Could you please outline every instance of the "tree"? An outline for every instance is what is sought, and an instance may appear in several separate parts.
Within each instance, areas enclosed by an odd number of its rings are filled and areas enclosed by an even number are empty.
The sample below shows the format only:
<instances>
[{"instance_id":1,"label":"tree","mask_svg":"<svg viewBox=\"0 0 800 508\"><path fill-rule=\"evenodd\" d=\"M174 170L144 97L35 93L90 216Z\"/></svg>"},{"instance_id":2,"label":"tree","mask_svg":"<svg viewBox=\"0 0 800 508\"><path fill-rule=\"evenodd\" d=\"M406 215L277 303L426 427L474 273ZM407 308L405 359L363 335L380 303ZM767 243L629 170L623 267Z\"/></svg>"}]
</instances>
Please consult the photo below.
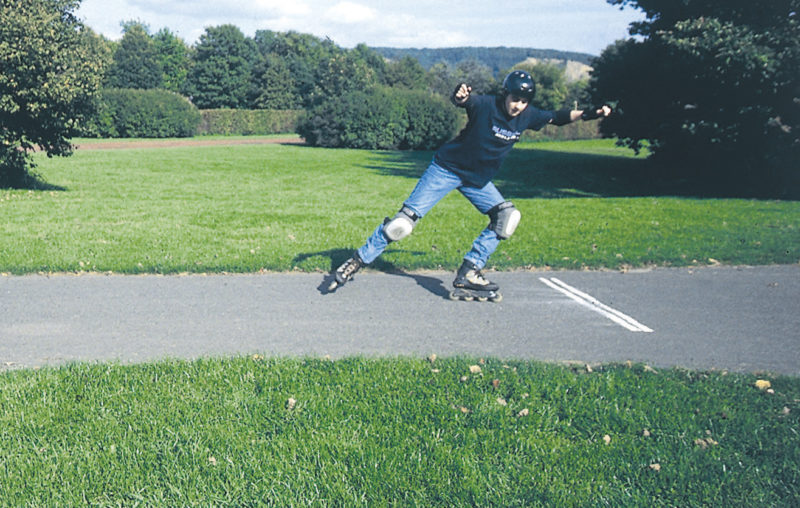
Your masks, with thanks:
<instances>
[{"instance_id":1,"label":"tree","mask_svg":"<svg viewBox=\"0 0 800 508\"><path fill-rule=\"evenodd\" d=\"M797 70L800 66L800 0L775 0L765 3L737 0L607 0L611 4L628 5L642 9L647 15L647 21L631 25L631 34L638 38L618 42L606 49L595 62L590 92L594 101L615 103L619 114L613 115L601 124L604 135L620 137L621 143L638 151L647 145L656 160L664 161L673 173L684 167L686 171L701 172L719 182L733 177L750 185L772 179L773 183L787 176L786 168L793 168L794 178L798 175L796 162L800 157L800 89Z\"/></svg>"},{"instance_id":2,"label":"tree","mask_svg":"<svg viewBox=\"0 0 800 508\"><path fill-rule=\"evenodd\" d=\"M366 62L367 66L372 69L375 74L376 80L380 83L387 84L386 80L387 60L377 52L363 43L359 43L352 51L355 57ZM423 73L425 72L423 67Z\"/></svg>"},{"instance_id":3,"label":"tree","mask_svg":"<svg viewBox=\"0 0 800 508\"><path fill-rule=\"evenodd\" d=\"M30 186L37 182L29 174L33 166L28 153L37 146L49 156L66 156L71 154L73 148L69 141L86 117L91 114L92 100L100 86L100 80L109 57L104 51L104 46L94 33L84 27L75 15L80 0L5 0L0 3L0 186Z\"/></svg>"},{"instance_id":4,"label":"tree","mask_svg":"<svg viewBox=\"0 0 800 508\"><path fill-rule=\"evenodd\" d=\"M268 53L255 65L252 76L252 84L250 104L254 109L294 109L299 107L303 100L295 95L296 85L292 74L285 60L273 53Z\"/></svg>"},{"instance_id":5,"label":"tree","mask_svg":"<svg viewBox=\"0 0 800 508\"><path fill-rule=\"evenodd\" d=\"M427 73L418 60L410 56L405 56L399 60L388 63L385 67L384 79L384 83L389 86L398 88L423 90L427 89L428 83Z\"/></svg>"},{"instance_id":6,"label":"tree","mask_svg":"<svg viewBox=\"0 0 800 508\"><path fill-rule=\"evenodd\" d=\"M330 39L321 39L309 34L303 34L292 31L283 33L266 30L256 31L254 42L262 57L271 54L283 60L290 73L293 86L292 95L298 99L302 107L311 107L319 98L318 82L321 78L318 73L323 62L342 52Z\"/></svg>"},{"instance_id":7,"label":"tree","mask_svg":"<svg viewBox=\"0 0 800 508\"><path fill-rule=\"evenodd\" d=\"M153 42L160 68L162 72L161 81L161 87L168 90L179 93L184 90L190 66L190 49L183 40L171 32L167 28L163 28L153 36Z\"/></svg>"},{"instance_id":8,"label":"tree","mask_svg":"<svg viewBox=\"0 0 800 508\"><path fill-rule=\"evenodd\" d=\"M162 87L162 68L157 49L146 25L137 21L130 21L123 24L124 34L114 54L113 63L109 69L106 79L108 87L119 88L148 89Z\"/></svg>"},{"instance_id":9,"label":"tree","mask_svg":"<svg viewBox=\"0 0 800 508\"><path fill-rule=\"evenodd\" d=\"M257 56L256 46L252 39L247 39L238 27L231 25L224 25L216 27L208 27L196 46L194 65L188 76L187 91L192 97L193 102L201 109L226 108L246 108L253 64Z\"/></svg>"},{"instance_id":10,"label":"tree","mask_svg":"<svg viewBox=\"0 0 800 508\"><path fill-rule=\"evenodd\" d=\"M455 73L456 83L451 83L449 94L458 82L462 82L469 83L475 93L490 93L496 90L498 84L491 69L487 66L473 59L467 59L460 62L456 65Z\"/></svg>"},{"instance_id":11,"label":"tree","mask_svg":"<svg viewBox=\"0 0 800 508\"><path fill-rule=\"evenodd\" d=\"M318 104L331 98L341 96L349 91L369 89L377 84L375 73L364 60L360 59L357 54L350 53L342 50L330 57L319 62L315 75L315 81L310 104Z\"/></svg>"},{"instance_id":12,"label":"tree","mask_svg":"<svg viewBox=\"0 0 800 508\"><path fill-rule=\"evenodd\" d=\"M433 65L428 72L429 87L434 93L448 98L459 83L468 83L472 88L474 93L490 93L498 91L498 85L490 68L474 60L463 60L455 66L442 62Z\"/></svg>"}]
</instances>

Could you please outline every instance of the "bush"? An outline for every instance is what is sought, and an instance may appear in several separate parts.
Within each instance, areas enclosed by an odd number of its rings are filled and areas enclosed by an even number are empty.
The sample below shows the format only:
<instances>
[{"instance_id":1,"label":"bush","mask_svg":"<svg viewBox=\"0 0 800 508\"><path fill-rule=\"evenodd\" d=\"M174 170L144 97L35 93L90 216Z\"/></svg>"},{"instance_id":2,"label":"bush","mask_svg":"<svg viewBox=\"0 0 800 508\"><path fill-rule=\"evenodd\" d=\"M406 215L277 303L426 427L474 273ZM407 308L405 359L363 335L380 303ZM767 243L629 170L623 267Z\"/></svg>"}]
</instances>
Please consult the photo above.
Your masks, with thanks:
<instances>
[{"instance_id":1,"label":"bush","mask_svg":"<svg viewBox=\"0 0 800 508\"><path fill-rule=\"evenodd\" d=\"M297 131L310 145L315 146L372 149L395 149L399 147L407 127L407 118L397 98L384 89L374 89L369 91L351 91L339 97L333 97L312 109L307 117L298 127Z\"/></svg>"},{"instance_id":2,"label":"bush","mask_svg":"<svg viewBox=\"0 0 800 508\"><path fill-rule=\"evenodd\" d=\"M201 110L202 119L199 130L199 134L206 135L262 135L294 132L303 114L302 110L244 110L222 109Z\"/></svg>"},{"instance_id":3,"label":"bush","mask_svg":"<svg viewBox=\"0 0 800 508\"><path fill-rule=\"evenodd\" d=\"M566 141L596 139L602 138L600 131L600 120L592 121L578 121L562 126L549 125L538 131L526 130L522 137L522 140L529 141Z\"/></svg>"},{"instance_id":4,"label":"bush","mask_svg":"<svg viewBox=\"0 0 800 508\"><path fill-rule=\"evenodd\" d=\"M458 111L444 100L424 92L383 88L375 88L365 91L353 91L331 99L314 108L298 126L297 131L311 146L370 149L433 149L453 136L458 122Z\"/></svg>"},{"instance_id":5,"label":"bush","mask_svg":"<svg viewBox=\"0 0 800 508\"><path fill-rule=\"evenodd\" d=\"M136 137L155 138L178 137L190 137L196 135L201 119L200 111L185 98L173 92L156 89L147 90L129 89L106 89L101 92L98 104L98 112L93 122L89 123L84 129L83 135L91 137L127 138Z\"/></svg>"},{"instance_id":6,"label":"bush","mask_svg":"<svg viewBox=\"0 0 800 508\"><path fill-rule=\"evenodd\" d=\"M451 139L463 122L459 122L460 116L460 110L443 98L420 91L404 91L399 95L403 101L408 119L408 125L401 148L415 150L430 150L435 149Z\"/></svg>"}]
</instances>

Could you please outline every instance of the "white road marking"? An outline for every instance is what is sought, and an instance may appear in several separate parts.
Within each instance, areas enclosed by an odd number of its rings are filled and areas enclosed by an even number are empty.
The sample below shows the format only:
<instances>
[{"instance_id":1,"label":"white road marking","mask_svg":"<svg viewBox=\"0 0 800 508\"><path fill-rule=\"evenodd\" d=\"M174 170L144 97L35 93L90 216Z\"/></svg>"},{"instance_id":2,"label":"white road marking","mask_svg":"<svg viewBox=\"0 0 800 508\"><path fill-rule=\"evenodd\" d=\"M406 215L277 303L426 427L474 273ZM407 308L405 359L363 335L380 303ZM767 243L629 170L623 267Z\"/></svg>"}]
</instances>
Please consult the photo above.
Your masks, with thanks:
<instances>
[{"instance_id":1,"label":"white road marking","mask_svg":"<svg viewBox=\"0 0 800 508\"><path fill-rule=\"evenodd\" d=\"M598 301L597 299L573 287L554 277L548 279L540 277L539 280L548 286L564 294L584 306L604 316L623 327L634 332L639 332L652 333L652 329L640 323L631 317Z\"/></svg>"}]
</instances>

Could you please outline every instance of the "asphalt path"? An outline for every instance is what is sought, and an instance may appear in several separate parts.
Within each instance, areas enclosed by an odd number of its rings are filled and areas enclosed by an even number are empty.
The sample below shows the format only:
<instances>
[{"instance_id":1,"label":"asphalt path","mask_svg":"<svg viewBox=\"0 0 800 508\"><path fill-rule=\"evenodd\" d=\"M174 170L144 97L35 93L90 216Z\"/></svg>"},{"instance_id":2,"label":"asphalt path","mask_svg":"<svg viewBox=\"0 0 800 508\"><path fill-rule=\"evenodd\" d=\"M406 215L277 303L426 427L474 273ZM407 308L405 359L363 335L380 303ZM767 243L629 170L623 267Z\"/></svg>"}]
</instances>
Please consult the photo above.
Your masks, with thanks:
<instances>
[{"instance_id":1,"label":"asphalt path","mask_svg":"<svg viewBox=\"0 0 800 508\"><path fill-rule=\"evenodd\" d=\"M258 354L278 356L391 356L464 355L580 363L643 362L655 367L677 367L800 375L800 264L758 267L666 268L635 271L524 271L488 273L489 278L499 283L504 297L502 303L452 302L447 297L453 274L442 272L388 273L360 272L355 280L330 295L325 290L328 280L324 274L191 275L187 276L37 275L0 277L0 369L61 365L76 361L144 362L169 358L190 358ZM587 294L589 302L570 296L566 286Z\"/></svg>"}]
</instances>

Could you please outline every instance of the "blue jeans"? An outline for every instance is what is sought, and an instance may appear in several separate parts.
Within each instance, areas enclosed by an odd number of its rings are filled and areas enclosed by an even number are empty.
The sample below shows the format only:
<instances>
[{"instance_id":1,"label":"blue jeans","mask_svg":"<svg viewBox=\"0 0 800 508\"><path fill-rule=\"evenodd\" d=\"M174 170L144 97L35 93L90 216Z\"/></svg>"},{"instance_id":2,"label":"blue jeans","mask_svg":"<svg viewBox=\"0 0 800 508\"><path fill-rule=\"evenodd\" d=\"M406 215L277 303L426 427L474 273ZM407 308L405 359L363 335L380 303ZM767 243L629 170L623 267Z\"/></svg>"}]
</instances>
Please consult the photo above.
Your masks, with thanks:
<instances>
[{"instance_id":1,"label":"blue jeans","mask_svg":"<svg viewBox=\"0 0 800 508\"><path fill-rule=\"evenodd\" d=\"M404 205L412 210L421 218L452 190L458 189L481 213L486 214L490 209L504 201L503 197L491 181L482 188L465 186L459 176L439 166L436 162L431 162ZM496 249L500 241L496 233L487 227L480 234L474 242L470 251L463 258L472 262L480 269L484 267L489 257ZM363 246L358 249L359 256L365 263L369 264L382 254L390 242L383 233L383 223L374 230Z\"/></svg>"}]
</instances>

